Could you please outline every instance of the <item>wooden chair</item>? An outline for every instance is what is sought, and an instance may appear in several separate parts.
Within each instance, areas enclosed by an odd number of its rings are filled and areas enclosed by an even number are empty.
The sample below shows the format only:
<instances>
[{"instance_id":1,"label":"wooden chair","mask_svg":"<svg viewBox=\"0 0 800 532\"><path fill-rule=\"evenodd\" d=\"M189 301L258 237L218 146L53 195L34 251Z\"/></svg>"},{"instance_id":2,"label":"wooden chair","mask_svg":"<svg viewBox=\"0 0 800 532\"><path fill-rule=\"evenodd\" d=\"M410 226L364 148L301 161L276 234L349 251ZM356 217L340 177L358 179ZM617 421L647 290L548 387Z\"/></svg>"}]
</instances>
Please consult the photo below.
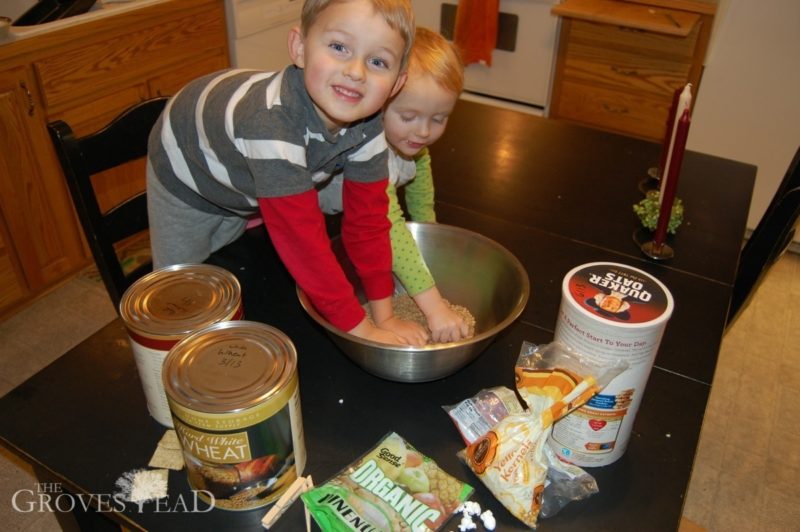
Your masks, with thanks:
<instances>
[{"instance_id":1,"label":"wooden chair","mask_svg":"<svg viewBox=\"0 0 800 532\"><path fill-rule=\"evenodd\" d=\"M745 307L770 267L778 260L792 242L800 213L800 147L796 153L785 175L764 215L743 248L740 259L726 326L730 326Z\"/></svg>"},{"instance_id":2,"label":"wooden chair","mask_svg":"<svg viewBox=\"0 0 800 532\"><path fill-rule=\"evenodd\" d=\"M48 128L66 178L74 204L99 272L111 299L117 310L123 293L134 281L152 269L152 262L147 262L132 271L125 272L114 245L146 230L148 225L146 194L142 192L124 201L105 212L101 210L92 181L92 176L145 156L147 152L147 142L150 131L164 108L167 98L160 97L138 103L125 111L99 131L77 138L70 125L61 120L50 123Z\"/></svg>"}]
</instances>

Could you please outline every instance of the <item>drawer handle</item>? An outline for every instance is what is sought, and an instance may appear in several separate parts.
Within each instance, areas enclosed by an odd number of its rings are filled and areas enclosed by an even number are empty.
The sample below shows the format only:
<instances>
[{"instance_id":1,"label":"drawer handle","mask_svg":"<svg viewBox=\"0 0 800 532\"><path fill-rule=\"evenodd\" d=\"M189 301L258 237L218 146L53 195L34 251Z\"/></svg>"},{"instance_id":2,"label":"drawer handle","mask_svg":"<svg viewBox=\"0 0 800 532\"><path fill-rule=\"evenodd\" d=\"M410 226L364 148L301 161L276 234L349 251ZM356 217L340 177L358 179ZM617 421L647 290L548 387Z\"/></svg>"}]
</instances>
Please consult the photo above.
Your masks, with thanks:
<instances>
[{"instance_id":1,"label":"drawer handle","mask_svg":"<svg viewBox=\"0 0 800 532\"><path fill-rule=\"evenodd\" d=\"M25 81L20 81L19 84L21 88L25 91L26 97L28 104L28 112L29 116L33 116L35 109L35 104L31 93L27 87Z\"/></svg>"},{"instance_id":2,"label":"drawer handle","mask_svg":"<svg viewBox=\"0 0 800 532\"><path fill-rule=\"evenodd\" d=\"M617 107L609 105L604 103L603 106L604 110L610 113L615 114L628 114L630 110L626 107Z\"/></svg>"},{"instance_id":3,"label":"drawer handle","mask_svg":"<svg viewBox=\"0 0 800 532\"><path fill-rule=\"evenodd\" d=\"M638 76L638 70L634 69L627 69L619 67L612 65L611 70L616 73L626 76Z\"/></svg>"}]
</instances>

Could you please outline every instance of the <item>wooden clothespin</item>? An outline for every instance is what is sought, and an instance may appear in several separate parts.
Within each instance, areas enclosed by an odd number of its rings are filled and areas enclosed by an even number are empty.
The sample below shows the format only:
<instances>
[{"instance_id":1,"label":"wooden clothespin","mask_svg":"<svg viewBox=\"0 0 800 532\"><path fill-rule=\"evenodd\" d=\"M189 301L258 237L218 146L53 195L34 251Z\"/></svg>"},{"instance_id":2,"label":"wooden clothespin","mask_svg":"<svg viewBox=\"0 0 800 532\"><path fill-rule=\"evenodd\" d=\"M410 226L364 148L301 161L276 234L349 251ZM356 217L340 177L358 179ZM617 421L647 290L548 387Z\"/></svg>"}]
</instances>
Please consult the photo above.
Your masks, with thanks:
<instances>
[{"instance_id":1,"label":"wooden clothespin","mask_svg":"<svg viewBox=\"0 0 800 532\"><path fill-rule=\"evenodd\" d=\"M303 493L313 487L313 481L310 475L307 477L298 477L290 486L262 519L261 523L265 529L269 529L283 514L290 505ZM310 515L307 508L305 508L306 528L307 532L311 532L310 521Z\"/></svg>"}]
</instances>

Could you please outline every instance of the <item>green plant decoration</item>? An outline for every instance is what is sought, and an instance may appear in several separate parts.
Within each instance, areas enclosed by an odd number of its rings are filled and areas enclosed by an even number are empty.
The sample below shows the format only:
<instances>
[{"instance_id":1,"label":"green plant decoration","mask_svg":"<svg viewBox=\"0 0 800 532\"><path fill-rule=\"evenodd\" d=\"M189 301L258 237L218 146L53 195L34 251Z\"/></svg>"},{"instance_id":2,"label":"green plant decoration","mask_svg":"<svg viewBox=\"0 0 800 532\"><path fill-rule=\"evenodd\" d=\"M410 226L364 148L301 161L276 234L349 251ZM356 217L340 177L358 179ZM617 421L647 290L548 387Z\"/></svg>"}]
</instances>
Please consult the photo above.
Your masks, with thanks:
<instances>
[{"instance_id":1,"label":"green plant decoration","mask_svg":"<svg viewBox=\"0 0 800 532\"><path fill-rule=\"evenodd\" d=\"M646 193L646 197L639 202L633 205L633 210L639 217L643 227L652 231L656 230L658 221L660 208L659 199L660 192L657 190L651 190ZM675 234L683 219L684 209L682 201L676 197L673 204L667 229L667 233Z\"/></svg>"}]
</instances>

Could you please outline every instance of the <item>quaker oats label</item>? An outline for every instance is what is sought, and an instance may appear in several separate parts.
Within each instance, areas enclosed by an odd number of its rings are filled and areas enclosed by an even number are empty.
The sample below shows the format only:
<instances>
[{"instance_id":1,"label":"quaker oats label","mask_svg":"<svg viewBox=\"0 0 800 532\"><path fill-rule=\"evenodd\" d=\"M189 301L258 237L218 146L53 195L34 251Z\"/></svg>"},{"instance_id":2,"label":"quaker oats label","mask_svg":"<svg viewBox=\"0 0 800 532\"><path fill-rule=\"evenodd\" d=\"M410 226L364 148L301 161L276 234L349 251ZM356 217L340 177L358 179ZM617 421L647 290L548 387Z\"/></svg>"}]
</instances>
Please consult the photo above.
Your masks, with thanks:
<instances>
[{"instance_id":1,"label":"quaker oats label","mask_svg":"<svg viewBox=\"0 0 800 532\"><path fill-rule=\"evenodd\" d=\"M673 297L665 285L642 270L616 263L589 263L567 272L562 285L562 298L554 338L600 363L613 364L623 358L630 367L609 383L607 387L583 406L555 423L548 444L562 459L583 467L601 466L611 464L624 454L638 407L664 331L674 307Z\"/></svg>"},{"instance_id":2,"label":"quaker oats label","mask_svg":"<svg viewBox=\"0 0 800 532\"><path fill-rule=\"evenodd\" d=\"M615 324L645 324L662 318L672 306L671 296L664 285L641 270L610 263L597 263L588 265L572 272L568 277L566 291L573 301L590 316L599 318Z\"/></svg>"}]
</instances>

